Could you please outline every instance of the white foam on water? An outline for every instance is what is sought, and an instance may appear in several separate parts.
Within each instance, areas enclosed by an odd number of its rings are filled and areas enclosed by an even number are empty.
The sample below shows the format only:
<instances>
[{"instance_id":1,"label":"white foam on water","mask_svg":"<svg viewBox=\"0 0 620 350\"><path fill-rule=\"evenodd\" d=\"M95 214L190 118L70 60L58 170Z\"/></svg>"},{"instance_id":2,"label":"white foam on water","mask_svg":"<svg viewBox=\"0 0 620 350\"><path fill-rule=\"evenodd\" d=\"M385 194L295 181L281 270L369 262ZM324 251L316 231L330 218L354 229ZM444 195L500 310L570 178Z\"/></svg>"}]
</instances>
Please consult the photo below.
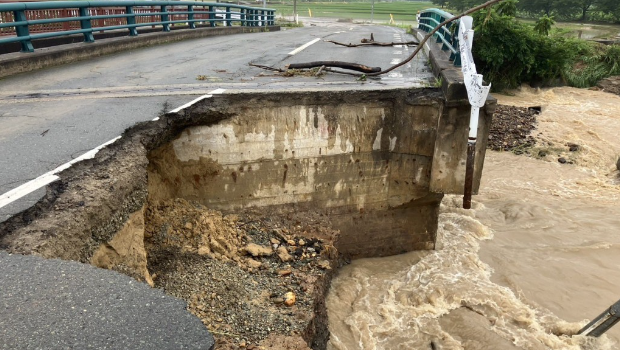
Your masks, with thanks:
<instances>
[{"instance_id":1,"label":"white foam on water","mask_svg":"<svg viewBox=\"0 0 620 350\"><path fill-rule=\"evenodd\" d=\"M620 222L618 172L611 169L620 148L616 134L620 124L620 99L613 95L567 88L540 91L527 89L505 98L509 103L524 106L545 102L543 113L539 117L539 139L556 146L571 142L581 144L582 150L574 155L575 165L563 165L552 159L542 160L489 151L485 164L480 195L474 197L474 210L461 209L461 196L446 196L442 202L436 251L413 252L393 257L358 260L340 270L327 299L331 338L327 349L431 349L431 343L438 349L602 349L615 349L620 338L620 325L598 339L575 335L579 329L620 298L620 238L617 232ZM571 128L577 121L583 123L581 128Z\"/></svg>"}]
</instances>

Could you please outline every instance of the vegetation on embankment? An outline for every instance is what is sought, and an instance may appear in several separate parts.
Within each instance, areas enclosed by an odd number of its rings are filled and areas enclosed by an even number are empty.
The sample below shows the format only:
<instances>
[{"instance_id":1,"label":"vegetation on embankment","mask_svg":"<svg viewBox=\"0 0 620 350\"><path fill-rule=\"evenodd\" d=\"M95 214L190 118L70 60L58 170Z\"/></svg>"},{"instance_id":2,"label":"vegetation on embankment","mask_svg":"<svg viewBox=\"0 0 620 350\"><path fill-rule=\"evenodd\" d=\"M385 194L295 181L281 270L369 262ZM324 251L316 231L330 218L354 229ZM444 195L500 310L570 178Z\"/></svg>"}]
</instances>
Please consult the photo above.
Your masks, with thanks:
<instances>
[{"instance_id":1,"label":"vegetation on embankment","mask_svg":"<svg viewBox=\"0 0 620 350\"><path fill-rule=\"evenodd\" d=\"M606 77L620 74L620 45L603 45L565 36L563 31L552 30L554 21L546 16L540 19L535 26L517 21L514 17L514 13L497 6L489 11L484 10L474 15L476 32L473 48L474 57L479 71L485 76L485 80L492 82L495 90L499 90L517 87L523 83L538 85L565 84L576 87L589 87Z\"/></svg>"}]
</instances>

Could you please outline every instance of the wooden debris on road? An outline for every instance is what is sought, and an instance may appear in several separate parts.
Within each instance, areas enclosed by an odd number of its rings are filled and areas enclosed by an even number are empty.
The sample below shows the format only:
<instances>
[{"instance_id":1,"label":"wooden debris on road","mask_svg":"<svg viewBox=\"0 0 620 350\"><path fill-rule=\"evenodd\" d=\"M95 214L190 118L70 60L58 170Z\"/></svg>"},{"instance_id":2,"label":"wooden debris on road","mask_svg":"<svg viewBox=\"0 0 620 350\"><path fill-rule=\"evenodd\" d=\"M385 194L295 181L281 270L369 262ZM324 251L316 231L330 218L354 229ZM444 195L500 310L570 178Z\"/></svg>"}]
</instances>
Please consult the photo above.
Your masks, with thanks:
<instances>
[{"instance_id":1,"label":"wooden debris on road","mask_svg":"<svg viewBox=\"0 0 620 350\"><path fill-rule=\"evenodd\" d=\"M320 67L333 67L345 69L352 70L364 73L372 73L381 71L381 67L369 67L361 64L337 61L314 61L316 62L298 63L292 63L286 66L287 69L304 69Z\"/></svg>"}]
</instances>

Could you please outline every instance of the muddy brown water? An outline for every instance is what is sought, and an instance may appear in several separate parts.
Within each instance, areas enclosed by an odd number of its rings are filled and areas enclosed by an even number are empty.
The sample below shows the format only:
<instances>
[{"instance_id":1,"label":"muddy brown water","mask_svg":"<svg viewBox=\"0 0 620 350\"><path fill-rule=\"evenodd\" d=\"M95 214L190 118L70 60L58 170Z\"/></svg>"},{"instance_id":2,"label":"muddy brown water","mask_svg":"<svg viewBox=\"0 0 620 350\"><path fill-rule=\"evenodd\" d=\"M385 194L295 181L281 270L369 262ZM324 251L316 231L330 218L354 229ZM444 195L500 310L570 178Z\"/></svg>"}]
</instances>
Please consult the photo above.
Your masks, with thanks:
<instances>
[{"instance_id":1,"label":"muddy brown water","mask_svg":"<svg viewBox=\"0 0 620 350\"><path fill-rule=\"evenodd\" d=\"M511 96L498 95L499 103L520 106L542 105L543 109L535 135L539 142L537 147L547 155L541 159L496 152L487 153L480 195L474 196L474 210L462 210L460 196L447 196L444 200L439 224L440 249L430 252L414 252L394 257L358 260L341 269L333 283L327 300L331 337L329 349L617 349L620 342L620 325L598 339L573 335L584 325L620 298L620 178L615 163L620 152L620 98L608 93L568 88L537 90L525 88ZM579 152L569 152L568 142L580 145ZM557 160L561 155L575 164L560 164Z\"/></svg>"}]
</instances>

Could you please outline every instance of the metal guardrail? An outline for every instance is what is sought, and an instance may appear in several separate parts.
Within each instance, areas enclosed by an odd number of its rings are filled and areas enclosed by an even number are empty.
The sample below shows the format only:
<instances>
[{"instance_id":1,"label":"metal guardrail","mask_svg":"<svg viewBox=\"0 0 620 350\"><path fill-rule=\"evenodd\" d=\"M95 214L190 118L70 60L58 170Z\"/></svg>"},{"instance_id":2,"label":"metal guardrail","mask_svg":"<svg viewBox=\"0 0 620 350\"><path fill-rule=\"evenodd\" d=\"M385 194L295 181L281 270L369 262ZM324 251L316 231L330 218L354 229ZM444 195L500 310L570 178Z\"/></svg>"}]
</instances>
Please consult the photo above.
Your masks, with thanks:
<instances>
[{"instance_id":1,"label":"metal guardrail","mask_svg":"<svg viewBox=\"0 0 620 350\"><path fill-rule=\"evenodd\" d=\"M607 331L620 322L620 300L619 300L605 311L581 329L577 334L583 334L587 336L598 337L605 333Z\"/></svg>"},{"instance_id":2,"label":"metal guardrail","mask_svg":"<svg viewBox=\"0 0 620 350\"><path fill-rule=\"evenodd\" d=\"M453 61L455 66L460 67L461 65L461 59L459 49L458 31L460 21L457 20L446 25L438 30L434 36L437 40L436 42L442 44L442 50L446 51L450 51L450 61ZM419 29L428 33L435 29L440 24L446 20L455 17L451 14L439 9L431 8L421 12L418 18L419 25Z\"/></svg>"},{"instance_id":3,"label":"metal guardrail","mask_svg":"<svg viewBox=\"0 0 620 350\"><path fill-rule=\"evenodd\" d=\"M34 52L32 40L78 34L84 34L84 42L94 42L93 33L113 30L128 29L129 36L138 36L137 27L161 26L164 32L170 31L172 25L185 24L192 29L196 28L197 23L202 23L215 28L219 22L225 26L231 26L235 23L249 27L273 25L275 21L275 9L259 8L231 4L182 1L137 1L107 0L105 1L61 1L4 3L0 3L0 45L15 42L21 42L22 52Z\"/></svg>"}]
</instances>

